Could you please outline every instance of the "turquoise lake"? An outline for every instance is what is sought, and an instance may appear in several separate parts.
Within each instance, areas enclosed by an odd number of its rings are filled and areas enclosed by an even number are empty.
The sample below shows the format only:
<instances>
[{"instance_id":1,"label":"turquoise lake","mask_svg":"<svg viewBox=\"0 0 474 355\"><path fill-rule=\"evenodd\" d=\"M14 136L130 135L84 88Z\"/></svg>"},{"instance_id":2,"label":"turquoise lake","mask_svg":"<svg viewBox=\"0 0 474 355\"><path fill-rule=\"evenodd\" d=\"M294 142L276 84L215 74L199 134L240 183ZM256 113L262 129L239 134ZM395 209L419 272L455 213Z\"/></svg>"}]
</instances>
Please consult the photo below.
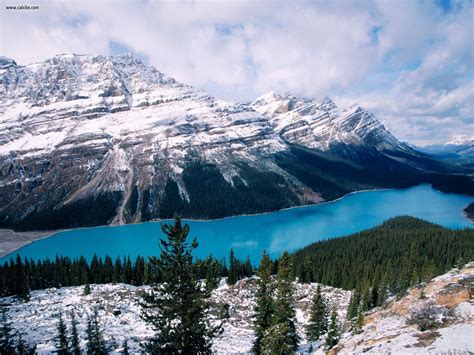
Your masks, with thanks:
<instances>
[{"instance_id":1,"label":"turquoise lake","mask_svg":"<svg viewBox=\"0 0 474 355\"><path fill-rule=\"evenodd\" d=\"M349 234L373 227L394 216L408 215L424 219L450 228L461 228L474 226L462 213L462 209L474 200L472 196L443 193L433 189L428 185L421 185L412 188L361 192L350 194L339 200L322 204L284 210L272 213L249 216L239 216L209 221L186 221L191 227L190 237L196 237L200 245L194 256L205 257L211 253L218 258L227 257L232 247L237 257L245 258L248 254L253 262L257 264L263 250L267 250L272 256L277 257L284 250L292 251L317 241ZM53 258L58 254L73 257L84 256L89 259L95 254L115 256L159 255L158 240L162 235L159 222L148 222L139 224L121 226L88 228L59 232L50 237L30 244L13 253L18 253L22 256L36 259ZM0 261L9 260L8 255Z\"/></svg>"}]
</instances>

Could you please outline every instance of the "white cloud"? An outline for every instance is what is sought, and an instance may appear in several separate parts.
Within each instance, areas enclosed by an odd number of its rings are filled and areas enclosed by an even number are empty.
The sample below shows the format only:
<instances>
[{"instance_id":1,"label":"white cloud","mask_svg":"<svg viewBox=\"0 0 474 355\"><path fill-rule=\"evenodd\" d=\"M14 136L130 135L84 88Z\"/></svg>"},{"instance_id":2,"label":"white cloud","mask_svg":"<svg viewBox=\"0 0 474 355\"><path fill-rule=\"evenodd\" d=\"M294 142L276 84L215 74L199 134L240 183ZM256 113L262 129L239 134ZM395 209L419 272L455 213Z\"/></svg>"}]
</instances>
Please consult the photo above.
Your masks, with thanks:
<instances>
[{"instance_id":1,"label":"white cloud","mask_svg":"<svg viewBox=\"0 0 474 355\"><path fill-rule=\"evenodd\" d=\"M374 110L389 128L402 139L418 142L433 140L446 141L472 127L473 73L472 2L455 2L447 14L433 2L415 1L348 2L344 1L318 2L305 1L285 2L231 1L214 2L202 1L159 2L155 1L56 1L40 2L40 11L9 11L1 9L0 52L24 64L45 59L58 53L73 52L77 53L108 54L113 53L112 42L144 55L149 63L178 80L208 89L213 95L232 100L251 99L269 90L287 91L319 98L327 95L334 96L344 104L354 99Z\"/></svg>"}]
</instances>

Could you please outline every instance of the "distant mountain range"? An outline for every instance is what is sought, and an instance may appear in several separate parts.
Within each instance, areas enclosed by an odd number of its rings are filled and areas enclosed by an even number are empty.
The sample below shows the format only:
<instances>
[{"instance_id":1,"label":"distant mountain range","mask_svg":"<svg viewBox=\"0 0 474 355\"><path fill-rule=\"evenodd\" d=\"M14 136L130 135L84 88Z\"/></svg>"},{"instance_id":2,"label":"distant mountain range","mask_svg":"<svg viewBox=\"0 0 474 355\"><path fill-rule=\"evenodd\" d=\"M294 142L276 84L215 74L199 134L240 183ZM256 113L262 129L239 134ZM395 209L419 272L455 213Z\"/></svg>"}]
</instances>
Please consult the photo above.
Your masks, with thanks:
<instances>
[{"instance_id":1,"label":"distant mountain range","mask_svg":"<svg viewBox=\"0 0 474 355\"><path fill-rule=\"evenodd\" d=\"M474 184L469 176L474 170L438 159L399 141L368 111L356 104L341 110L328 97L321 102L288 94L266 94L249 103L230 103L219 100L202 91L176 81L130 55L111 56L59 55L43 62L21 67L9 58L0 57L0 227L24 230L38 230L136 222L170 217L175 213L194 218L216 218L238 214L263 212L334 199L354 190L394 187L406 187L426 182L443 191L474 194Z\"/></svg>"},{"instance_id":2,"label":"distant mountain range","mask_svg":"<svg viewBox=\"0 0 474 355\"><path fill-rule=\"evenodd\" d=\"M417 148L420 150L429 153L433 154L446 155L457 155L463 157L474 157L474 138L468 138L464 139L459 139L451 141L443 145L427 145Z\"/></svg>"}]
</instances>

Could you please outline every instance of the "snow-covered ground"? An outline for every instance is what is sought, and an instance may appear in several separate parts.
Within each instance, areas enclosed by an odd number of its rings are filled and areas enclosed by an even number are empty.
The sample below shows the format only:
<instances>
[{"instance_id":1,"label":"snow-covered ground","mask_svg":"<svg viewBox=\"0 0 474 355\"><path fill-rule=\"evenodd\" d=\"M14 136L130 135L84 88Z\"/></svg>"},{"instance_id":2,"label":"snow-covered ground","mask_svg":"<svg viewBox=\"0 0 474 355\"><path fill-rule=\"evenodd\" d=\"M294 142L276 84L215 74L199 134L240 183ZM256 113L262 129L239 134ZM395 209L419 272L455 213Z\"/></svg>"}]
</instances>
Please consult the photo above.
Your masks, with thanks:
<instances>
[{"instance_id":1,"label":"snow-covered ground","mask_svg":"<svg viewBox=\"0 0 474 355\"><path fill-rule=\"evenodd\" d=\"M79 333L82 339L81 346L85 349L86 343L84 339L87 315L91 313L94 307L98 307L100 320L106 339L116 353L120 351L123 340L127 339L131 351L138 351L140 343L153 335L153 331L141 318L141 294L149 287L138 287L122 284L108 284L104 285L91 285L92 293L88 296L83 295L83 287L63 287L31 292L31 300L26 304L11 297L0 299L0 304L9 305L8 315L14 330L22 333L27 341L36 344L39 353L49 353L55 350L54 338L57 334L58 313L62 312L69 324L69 312L74 309L78 323ZM219 353L249 352L254 338L252 327L257 278L243 279L230 287L222 280L219 287L213 292L211 299L211 316L214 322L222 322L224 331L214 342L213 350ZM309 309L317 284L303 284L295 283L297 310L298 329L304 340L303 328L309 316ZM331 307L335 307L339 310L341 319L345 319L345 313L350 297L350 292L330 287L323 286L322 290ZM229 304L229 319L219 319L224 304Z\"/></svg>"},{"instance_id":2,"label":"snow-covered ground","mask_svg":"<svg viewBox=\"0 0 474 355\"><path fill-rule=\"evenodd\" d=\"M350 331L350 324L345 319L351 292L322 285L322 292L330 307L337 309L344 333L339 343L334 350L342 354L367 353L378 354L471 354L474 350L474 302L473 298L474 280L474 262L459 270L453 270L409 291L408 295L399 300L393 299L382 307L373 310L366 315L362 334L353 335ZM107 341L115 352L120 352L123 340L127 339L132 352L138 352L140 343L152 336L153 332L141 318L140 295L149 288L121 284L92 285L92 294L83 296L83 287L69 287L31 292L31 301L25 304L13 297L0 299L0 304L8 306L8 315L15 331L21 332L26 340L36 344L39 353L49 353L55 350L54 343L59 312L63 313L69 323L69 311L75 310L82 347L86 345L84 340L87 315L91 313L94 307L98 307L101 324ZM257 277L241 280L232 286L228 286L223 278L217 289L213 291L210 301L211 306L210 315L214 323L222 323L224 332L214 340L213 349L216 353L244 353L250 351L254 338L252 326L254 318L255 295L257 287ZM301 341L300 351L307 351L309 347L304 336L304 327L308 320L311 301L318 284L302 284L294 282L297 326ZM418 311L427 308L435 309L441 323L434 329L420 331L418 326L407 321ZM318 343L313 343L313 351L320 354L324 353L322 348L318 348ZM223 310L227 303L229 319L222 318Z\"/></svg>"},{"instance_id":3,"label":"snow-covered ground","mask_svg":"<svg viewBox=\"0 0 474 355\"><path fill-rule=\"evenodd\" d=\"M453 270L434 279L426 285L421 285L411 289L407 296L399 300L394 300L382 307L374 310L365 316L365 325L361 334L353 335L349 332L344 335L337 347L338 353L343 354L365 353L380 354L472 354L474 350L474 301L473 297L474 281L474 263L470 263L462 270ZM434 311L440 324L432 329L421 331L417 325L410 322L410 318L422 309L428 309Z\"/></svg>"}]
</instances>

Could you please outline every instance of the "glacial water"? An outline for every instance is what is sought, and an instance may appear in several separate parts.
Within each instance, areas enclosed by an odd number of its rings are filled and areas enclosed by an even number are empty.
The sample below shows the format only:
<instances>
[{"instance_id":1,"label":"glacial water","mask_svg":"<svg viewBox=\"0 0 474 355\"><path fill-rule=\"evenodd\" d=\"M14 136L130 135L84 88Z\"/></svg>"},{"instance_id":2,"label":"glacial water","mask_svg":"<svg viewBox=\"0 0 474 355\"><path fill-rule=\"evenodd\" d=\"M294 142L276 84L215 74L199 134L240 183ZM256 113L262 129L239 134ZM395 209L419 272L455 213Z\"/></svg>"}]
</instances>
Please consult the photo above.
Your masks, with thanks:
<instances>
[{"instance_id":1,"label":"glacial water","mask_svg":"<svg viewBox=\"0 0 474 355\"><path fill-rule=\"evenodd\" d=\"M407 189L396 189L360 192L350 194L339 200L318 205L295 208L260 215L231 217L218 220L204 221L186 221L191 227L190 236L198 239L199 247L195 253L196 257L205 257L211 254L216 257L228 257L230 248L233 248L237 257L245 258L248 254L253 262L257 263L264 249L275 257L285 250L291 251L305 246L313 242L345 235L373 227L394 216L408 215L420 218L452 228L461 228L474 226L461 212L464 207L474 201L474 197L470 196L443 193L433 189L428 185L421 185ZM102 256L107 255L114 257L128 255L133 258L139 255L147 256L159 254L158 241L163 235L160 228L160 222L149 222L132 225L76 229L57 233L48 238L37 241L22 248L12 254L18 253L22 256L36 259L53 258L58 254L73 257L84 256L89 259L95 254ZM9 260L10 256L6 256L1 261Z\"/></svg>"}]
</instances>

